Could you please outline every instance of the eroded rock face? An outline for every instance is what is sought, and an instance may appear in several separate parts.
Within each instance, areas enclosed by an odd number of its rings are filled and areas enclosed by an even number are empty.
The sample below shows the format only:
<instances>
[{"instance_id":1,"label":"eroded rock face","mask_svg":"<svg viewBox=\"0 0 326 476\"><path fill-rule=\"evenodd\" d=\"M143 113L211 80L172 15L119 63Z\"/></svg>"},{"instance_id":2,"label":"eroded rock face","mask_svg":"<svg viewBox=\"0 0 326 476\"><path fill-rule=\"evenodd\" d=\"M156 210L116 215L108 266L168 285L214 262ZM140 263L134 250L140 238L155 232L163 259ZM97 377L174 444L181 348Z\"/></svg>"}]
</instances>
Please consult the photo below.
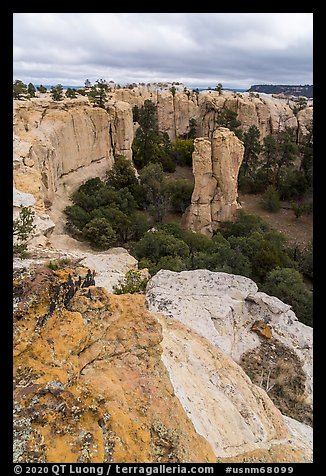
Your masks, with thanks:
<instances>
[{"instance_id":1,"label":"eroded rock face","mask_svg":"<svg viewBox=\"0 0 326 476\"><path fill-rule=\"evenodd\" d=\"M211 137L216 127L217 112L223 108L227 108L237 113L238 118L241 122L241 128L246 132L253 124L259 129L262 138L269 134L273 134L287 127L292 127L296 129L300 127L304 130L305 125L312 119L312 107L305 108L303 113L299 113L297 119L287 100L262 94L258 97L225 91L220 95L215 91L201 91L198 95L193 91L184 92L178 91L174 95L168 90L149 90L145 88L136 88L134 89L120 89L113 91L113 96L117 99L126 102L132 106L142 106L146 99L152 100L158 109L158 121L159 129L168 133L171 140L181 135L186 134L189 129L189 121L192 117L197 123L197 137Z\"/></svg>"},{"instance_id":2,"label":"eroded rock face","mask_svg":"<svg viewBox=\"0 0 326 476\"><path fill-rule=\"evenodd\" d=\"M219 127L213 134L212 140L201 138L195 139L194 143L193 162L193 174L195 178L195 186L191 200L191 204L186 211L183 218L184 224L187 228L211 237L221 222L230 221L234 221L236 217L236 211L239 207L237 200L238 195L237 184L238 173L243 159L244 149L243 144L230 129Z\"/></svg>"},{"instance_id":3,"label":"eroded rock face","mask_svg":"<svg viewBox=\"0 0 326 476\"><path fill-rule=\"evenodd\" d=\"M196 332L232 358L236 363L241 363L242 357L246 357L244 365L248 374L256 375L255 381L265 389L275 383L286 399L287 384L294 373L301 376L292 390L297 393L295 398L305 406L302 421L311 422L312 386L312 329L298 321L290 307L278 299L259 292L255 283L248 278L231 274L201 270L177 272L161 270L147 283L146 300L149 310L159 312L172 319L180 322ZM251 330L255 321L264 321L272 331L272 336L268 339ZM288 363L281 368L282 354Z\"/></svg>"},{"instance_id":4,"label":"eroded rock face","mask_svg":"<svg viewBox=\"0 0 326 476\"><path fill-rule=\"evenodd\" d=\"M163 327L163 361L169 371L174 390L181 402L198 433L204 436L211 445L217 457L235 456L243 452L258 448L276 439L283 439L289 435L281 414L272 403L265 392L253 384L239 366L225 354L191 329L177 321L161 317L160 321Z\"/></svg>"},{"instance_id":5,"label":"eroded rock face","mask_svg":"<svg viewBox=\"0 0 326 476\"><path fill-rule=\"evenodd\" d=\"M133 127L131 106L127 103L110 101L106 110L92 107L86 98L73 100L65 100L61 102L38 99L14 102L14 185L19 191L32 194L36 200L35 211L40 214L44 214L48 209L55 222L61 225L59 218L64 207L69 204L69 196L82 182L92 177L98 176L103 177L112 166L115 155L121 154L131 159L131 147L133 139Z\"/></svg>"}]
</instances>

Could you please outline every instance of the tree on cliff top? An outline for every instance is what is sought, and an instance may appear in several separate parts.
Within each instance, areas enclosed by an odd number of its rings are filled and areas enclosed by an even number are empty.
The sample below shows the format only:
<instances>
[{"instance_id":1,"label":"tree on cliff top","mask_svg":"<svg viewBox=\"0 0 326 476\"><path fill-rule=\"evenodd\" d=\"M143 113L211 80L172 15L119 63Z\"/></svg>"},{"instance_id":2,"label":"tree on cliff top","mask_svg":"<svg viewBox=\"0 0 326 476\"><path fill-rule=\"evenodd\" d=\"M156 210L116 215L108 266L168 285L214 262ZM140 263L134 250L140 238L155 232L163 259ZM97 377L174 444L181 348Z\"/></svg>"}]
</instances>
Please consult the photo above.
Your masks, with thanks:
<instances>
[{"instance_id":1,"label":"tree on cliff top","mask_svg":"<svg viewBox=\"0 0 326 476\"><path fill-rule=\"evenodd\" d=\"M63 99L63 88L61 84L57 84L59 85L53 86L51 88L51 95L53 100L55 101L59 101Z\"/></svg>"},{"instance_id":2,"label":"tree on cliff top","mask_svg":"<svg viewBox=\"0 0 326 476\"><path fill-rule=\"evenodd\" d=\"M45 87L41 84L41 85L37 87L37 90L41 93L45 93L47 92L47 88Z\"/></svg>"},{"instance_id":3,"label":"tree on cliff top","mask_svg":"<svg viewBox=\"0 0 326 476\"><path fill-rule=\"evenodd\" d=\"M35 93L36 91L35 86L31 83L29 83L28 86L28 93L30 96L31 97L35 97Z\"/></svg>"},{"instance_id":4,"label":"tree on cliff top","mask_svg":"<svg viewBox=\"0 0 326 476\"><path fill-rule=\"evenodd\" d=\"M216 87L215 86L215 90L219 93L220 96L222 94L223 86L221 83L218 83Z\"/></svg>"},{"instance_id":5,"label":"tree on cliff top","mask_svg":"<svg viewBox=\"0 0 326 476\"><path fill-rule=\"evenodd\" d=\"M72 99L76 98L76 89L72 88L68 88L65 94L67 98L71 98Z\"/></svg>"},{"instance_id":6,"label":"tree on cliff top","mask_svg":"<svg viewBox=\"0 0 326 476\"><path fill-rule=\"evenodd\" d=\"M98 87L94 85L88 93L88 97L93 106L104 108L105 108L106 93L106 89L103 87Z\"/></svg>"},{"instance_id":7,"label":"tree on cliff top","mask_svg":"<svg viewBox=\"0 0 326 476\"><path fill-rule=\"evenodd\" d=\"M15 81L13 84L13 98L18 100L22 99L22 96L27 94L27 85L20 80L15 80Z\"/></svg>"}]
</instances>

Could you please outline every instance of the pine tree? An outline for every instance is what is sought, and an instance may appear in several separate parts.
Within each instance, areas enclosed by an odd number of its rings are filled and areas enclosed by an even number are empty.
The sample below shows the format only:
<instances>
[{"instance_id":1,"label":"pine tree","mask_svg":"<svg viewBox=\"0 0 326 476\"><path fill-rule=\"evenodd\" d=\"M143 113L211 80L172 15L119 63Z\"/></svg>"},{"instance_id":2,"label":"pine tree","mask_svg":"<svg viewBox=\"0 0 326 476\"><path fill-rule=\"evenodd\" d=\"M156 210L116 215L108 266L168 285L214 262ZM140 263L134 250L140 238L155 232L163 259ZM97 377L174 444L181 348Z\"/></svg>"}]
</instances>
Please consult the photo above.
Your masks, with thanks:
<instances>
[{"instance_id":1,"label":"pine tree","mask_svg":"<svg viewBox=\"0 0 326 476\"><path fill-rule=\"evenodd\" d=\"M24 83L20 80L16 80L13 84L13 98L18 100L22 99L22 95L26 95L27 93L27 87L25 83Z\"/></svg>"},{"instance_id":2,"label":"pine tree","mask_svg":"<svg viewBox=\"0 0 326 476\"><path fill-rule=\"evenodd\" d=\"M28 86L28 93L30 96L31 97L35 97L35 94L36 90L33 84L31 83L29 83Z\"/></svg>"},{"instance_id":3,"label":"pine tree","mask_svg":"<svg viewBox=\"0 0 326 476\"><path fill-rule=\"evenodd\" d=\"M41 93L45 93L47 92L47 88L45 87L41 84L38 88L37 86L37 90Z\"/></svg>"},{"instance_id":4,"label":"pine tree","mask_svg":"<svg viewBox=\"0 0 326 476\"><path fill-rule=\"evenodd\" d=\"M51 95L54 101L59 101L63 99L63 88L61 84L57 84L59 85L53 86L51 88Z\"/></svg>"}]
</instances>

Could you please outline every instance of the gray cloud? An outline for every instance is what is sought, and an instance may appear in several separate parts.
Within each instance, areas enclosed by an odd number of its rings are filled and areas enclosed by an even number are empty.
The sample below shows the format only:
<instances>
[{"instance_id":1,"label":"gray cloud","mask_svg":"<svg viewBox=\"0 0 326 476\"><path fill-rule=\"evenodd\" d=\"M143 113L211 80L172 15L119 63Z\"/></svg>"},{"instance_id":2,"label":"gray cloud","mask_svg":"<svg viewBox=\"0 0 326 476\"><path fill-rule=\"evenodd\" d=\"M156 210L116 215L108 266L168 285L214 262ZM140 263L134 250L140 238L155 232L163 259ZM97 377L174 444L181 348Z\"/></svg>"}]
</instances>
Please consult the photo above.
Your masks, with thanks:
<instances>
[{"instance_id":1,"label":"gray cloud","mask_svg":"<svg viewBox=\"0 0 326 476\"><path fill-rule=\"evenodd\" d=\"M121 83L145 81L181 81L190 86L213 86L220 82L226 87L247 87L255 83L301 84L312 83L312 13L142 13L79 13L75 14L61 13L16 13L13 18L14 26L13 51L14 55L14 79L37 83L82 85L87 77L93 82L100 77Z\"/></svg>"}]
</instances>

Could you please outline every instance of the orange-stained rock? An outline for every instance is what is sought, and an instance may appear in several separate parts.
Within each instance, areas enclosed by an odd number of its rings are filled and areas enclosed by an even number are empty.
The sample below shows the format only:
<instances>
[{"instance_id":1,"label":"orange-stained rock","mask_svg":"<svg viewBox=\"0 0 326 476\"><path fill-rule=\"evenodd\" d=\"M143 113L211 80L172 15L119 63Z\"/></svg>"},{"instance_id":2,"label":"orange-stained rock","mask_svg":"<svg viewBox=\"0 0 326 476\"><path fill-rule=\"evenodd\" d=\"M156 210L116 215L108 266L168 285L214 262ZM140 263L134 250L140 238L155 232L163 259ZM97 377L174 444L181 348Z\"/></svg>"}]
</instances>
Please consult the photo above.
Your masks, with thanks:
<instances>
[{"instance_id":1,"label":"orange-stained rock","mask_svg":"<svg viewBox=\"0 0 326 476\"><path fill-rule=\"evenodd\" d=\"M15 275L14 289L16 298L21 305L14 316L14 462L25 462L79 463L88 462L215 462L215 457L209 444L204 438L196 433L192 424L174 393L167 370L161 360L161 350L162 331L157 319L145 309L143 295L109 295L103 288L89 287L91 297L84 296L85 290L78 290L67 306L60 301L52 314L38 328L39 318L49 312L49 295L53 287L66 280L69 272L75 278L71 269L54 272L45 268Z\"/></svg>"},{"instance_id":2,"label":"orange-stained rock","mask_svg":"<svg viewBox=\"0 0 326 476\"><path fill-rule=\"evenodd\" d=\"M262 320L257 320L259 321L255 321L251 328L251 330L255 331L258 334L265 338L270 339L272 336L272 329Z\"/></svg>"}]
</instances>

